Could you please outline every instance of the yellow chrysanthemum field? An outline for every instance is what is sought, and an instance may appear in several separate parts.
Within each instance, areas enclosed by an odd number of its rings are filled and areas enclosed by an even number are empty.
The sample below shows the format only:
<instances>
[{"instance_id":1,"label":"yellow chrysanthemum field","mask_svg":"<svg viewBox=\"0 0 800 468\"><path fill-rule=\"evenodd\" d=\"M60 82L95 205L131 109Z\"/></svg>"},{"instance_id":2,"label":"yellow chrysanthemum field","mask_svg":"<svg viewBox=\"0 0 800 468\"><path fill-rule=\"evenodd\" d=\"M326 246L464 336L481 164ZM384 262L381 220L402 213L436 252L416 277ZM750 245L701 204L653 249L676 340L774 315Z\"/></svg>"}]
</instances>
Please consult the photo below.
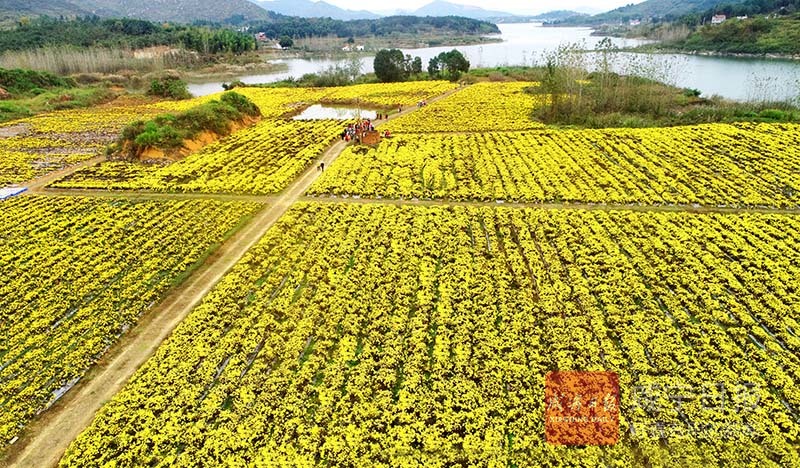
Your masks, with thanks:
<instances>
[{"instance_id":1,"label":"yellow chrysanthemum field","mask_svg":"<svg viewBox=\"0 0 800 468\"><path fill-rule=\"evenodd\" d=\"M0 444L11 460L60 462L60 466L378 466L382 467L683 466L800 466L800 125L745 123L633 129L563 129L545 126L531 118L542 98L526 91L538 83L480 83L466 86L426 81L333 88L237 88L261 108L263 120L167 165L102 159L103 139L137 118L186 109L210 99L58 112L7 124L26 131L0 140L0 182L30 189L0 202ZM341 140L342 130L353 121L291 119L301 109L316 103L403 111L376 127L390 135L371 147ZM584 383L611 376L612 393ZM167 313L173 328L155 329ZM602 439L596 416L606 411ZM102 370L121 365L114 380ZM76 421L64 434L60 421Z\"/></svg>"}]
</instances>

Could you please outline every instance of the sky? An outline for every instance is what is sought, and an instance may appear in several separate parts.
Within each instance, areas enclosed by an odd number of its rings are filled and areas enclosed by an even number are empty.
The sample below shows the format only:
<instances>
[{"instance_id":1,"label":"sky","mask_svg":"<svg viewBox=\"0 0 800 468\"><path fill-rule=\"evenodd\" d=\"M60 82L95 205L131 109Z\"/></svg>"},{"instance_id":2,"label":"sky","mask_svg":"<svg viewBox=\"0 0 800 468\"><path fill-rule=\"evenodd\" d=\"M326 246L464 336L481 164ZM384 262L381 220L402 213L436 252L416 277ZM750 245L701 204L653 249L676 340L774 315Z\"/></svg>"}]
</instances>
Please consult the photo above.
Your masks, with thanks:
<instances>
[{"instance_id":1,"label":"sky","mask_svg":"<svg viewBox=\"0 0 800 468\"><path fill-rule=\"evenodd\" d=\"M447 0L454 3L477 6L489 10L521 14L535 14L555 10L576 10L594 13L606 11L632 3L639 3L644 0ZM342 8L359 10L364 9L378 11L401 10L413 10L433 1L431 0L400 0L389 2L368 3L356 2L349 0L325 0L329 3L334 4Z\"/></svg>"}]
</instances>

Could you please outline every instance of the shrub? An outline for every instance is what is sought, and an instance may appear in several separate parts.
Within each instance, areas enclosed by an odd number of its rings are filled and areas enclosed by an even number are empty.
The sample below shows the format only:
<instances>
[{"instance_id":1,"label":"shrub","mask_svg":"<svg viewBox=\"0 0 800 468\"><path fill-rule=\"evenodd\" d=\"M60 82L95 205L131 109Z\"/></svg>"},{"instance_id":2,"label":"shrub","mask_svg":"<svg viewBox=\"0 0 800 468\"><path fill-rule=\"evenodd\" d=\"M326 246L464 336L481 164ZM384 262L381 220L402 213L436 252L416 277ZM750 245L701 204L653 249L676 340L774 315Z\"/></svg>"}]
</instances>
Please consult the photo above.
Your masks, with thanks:
<instances>
[{"instance_id":1,"label":"shrub","mask_svg":"<svg viewBox=\"0 0 800 468\"><path fill-rule=\"evenodd\" d=\"M700 97L702 93L700 90L691 88L688 88L684 89L684 96L689 97Z\"/></svg>"},{"instance_id":2,"label":"shrub","mask_svg":"<svg viewBox=\"0 0 800 468\"><path fill-rule=\"evenodd\" d=\"M231 106L237 110L249 116L256 116L260 115L260 110L255 104L246 97L236 92L229 92L221 95L220 101Z\"/></svg>"},{"instance_id":3,"label":"shrub","mask_svg":"<svg viewBox=\"0 0 800 468\"><path fill-rule=\"evenodd\" d=\"M65 88L70 88L78 85L73 79L60 77L51 73L20 69L4 69L0 68L0 86L13 94L24 94L36 89Z\"/></svg>"},{"instance_id":4,"label":"shrub","mask_svg":"<svg viewBox=\"0 0 800 468\"><path fill-rule=\"evenodd\" d=\"M787 117L787 113L781 110L775 109L766 109L759 112L758 116L763 119L778 121L788 120Z\"/></svg>"},{"instance_id":5,"label":"shrub","mask_svg":"<svg viewBox=\"0 0 800 468\"><path fill-rule=\"evenodd\" d=\"M177 100L181 100L191 98L191 95L188 91L186 82L175 76L169 75L152 79L150 85L148 92L149 95L157 96Z\"/></svg>"}]
</instances>

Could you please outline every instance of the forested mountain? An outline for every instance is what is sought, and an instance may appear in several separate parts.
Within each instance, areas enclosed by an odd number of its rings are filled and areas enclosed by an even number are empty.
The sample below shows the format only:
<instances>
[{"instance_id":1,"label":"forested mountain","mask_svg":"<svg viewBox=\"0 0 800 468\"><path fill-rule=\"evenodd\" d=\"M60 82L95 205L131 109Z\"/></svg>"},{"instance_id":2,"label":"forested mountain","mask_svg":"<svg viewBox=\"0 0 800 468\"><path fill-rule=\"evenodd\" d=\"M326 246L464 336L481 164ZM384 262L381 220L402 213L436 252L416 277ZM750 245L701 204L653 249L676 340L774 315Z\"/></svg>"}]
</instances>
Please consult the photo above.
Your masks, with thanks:
<instances>
[{"instance_id":1,"label":"forested mountain","mask_svg":"<svg viewBox=\"0 0 800 468\"><path fill-rule=\"evenodd\" d=\"M233 17L238 17L248 20L268 19L270 15L266 10L246 0L0 0L0 16L7 18L18 18L24 16L76 17L91 14L108 18L120 18L124 17L150 20L189 23L200 20L220 22Z\"/></svg>"},{"instance_id":2,"label":"forested mountain","mask_svg":"<svg viewBox=\"0 0 800 468\"><path fill-rule=\"evenodd\" d=\"M704 14L705 17L709 17L714 14L725 14L730 17L737 16L751 16L759 14L775 14L782 15L794 13L800 11L800 0L744 0L731 2L723 1L708 10Z\"/></svg>"},{"instance_id":3,"label":"forested mountain","mask_svg":"<svg viewBox=\"0 0 800 468\"><path fill-rule=\"evenodd\" d=\"M246 0L121 0L71 0L77 5L85 9L95 8L101 11L110 10L115 12L114 16L132 17L146 19L154 21L172 21L189 23L198 20L222 21L235 16L242 16L247 19L260 19L268 17L266 10Z\"/></svg>"},{"instance_id":4,"label":"forested mountain","mask_svg":"<svg viewBox=\"0 0 800 468\"><path fill-rule=\"evenodd\" d=\"M108 47L119 47L133 49L158 45L176 46L205 53L228 52L240 52L255 49L254 32L264 32L268 37L277 38L285 35L296 38L332 35L342 37L384 36L394 33L417 34L429 32L464 35L498 33L498 28L494 24L466 18L448 17L444 18L392 17L370 20L340 21L327 18L296 18L270 13L267 20L248 23L249 32L241 33L214 23L197 23L192 26L133 19L102 19L96 16L73 19L35 18L0 34L0 51L30 49L47 46Z\"/></svg>"}]
</instances>

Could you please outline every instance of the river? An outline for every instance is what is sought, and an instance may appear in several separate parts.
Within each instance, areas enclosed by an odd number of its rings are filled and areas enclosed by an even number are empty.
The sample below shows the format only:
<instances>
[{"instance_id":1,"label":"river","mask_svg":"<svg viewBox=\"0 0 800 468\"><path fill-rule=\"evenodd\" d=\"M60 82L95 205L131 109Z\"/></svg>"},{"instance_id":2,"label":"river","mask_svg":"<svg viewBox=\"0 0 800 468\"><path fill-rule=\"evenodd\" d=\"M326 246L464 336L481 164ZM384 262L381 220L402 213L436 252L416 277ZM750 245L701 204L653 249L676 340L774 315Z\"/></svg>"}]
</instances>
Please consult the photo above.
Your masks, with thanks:
<instances>
[{"instance_id":1,"label":"river","mask_svg":"<svg viewBox=\"0 0 800 468\"><path fill-rule=\"evenodd\" d=\"M675 54L646 54L620 53L613 59L615 69L622 72L640 73L659 78L681 87L698 89L706 96L717 95L736 100L779 100L796 99L800 94L800 63L788 60L716 57ZM473 68L540 64L544 52L555 50L560 44L583 44L586 49L593 49L602 37L591 36L590 28L553 28L531 23L519 24L499 24L502 42L479 45L455 47L467 56ZM330 59L280 59L273 62L287 65L286 71L272 74L248 75L235 78L249 84L273 82L291 77L298 78L307 73L319 72L337 63ZM189 83L189 92L198 96L222 91L222 82ZM403 52L422 58L425 65L431 58L454 47L434 47L433 48L409 49ZM610 38L617 47L630 47L642 44L641 40ZM372 57L363 57L363 72L372 72ZM597 57L593 54L587 54L585 60L590 68Z\"/></svg>"}]
</instances>

